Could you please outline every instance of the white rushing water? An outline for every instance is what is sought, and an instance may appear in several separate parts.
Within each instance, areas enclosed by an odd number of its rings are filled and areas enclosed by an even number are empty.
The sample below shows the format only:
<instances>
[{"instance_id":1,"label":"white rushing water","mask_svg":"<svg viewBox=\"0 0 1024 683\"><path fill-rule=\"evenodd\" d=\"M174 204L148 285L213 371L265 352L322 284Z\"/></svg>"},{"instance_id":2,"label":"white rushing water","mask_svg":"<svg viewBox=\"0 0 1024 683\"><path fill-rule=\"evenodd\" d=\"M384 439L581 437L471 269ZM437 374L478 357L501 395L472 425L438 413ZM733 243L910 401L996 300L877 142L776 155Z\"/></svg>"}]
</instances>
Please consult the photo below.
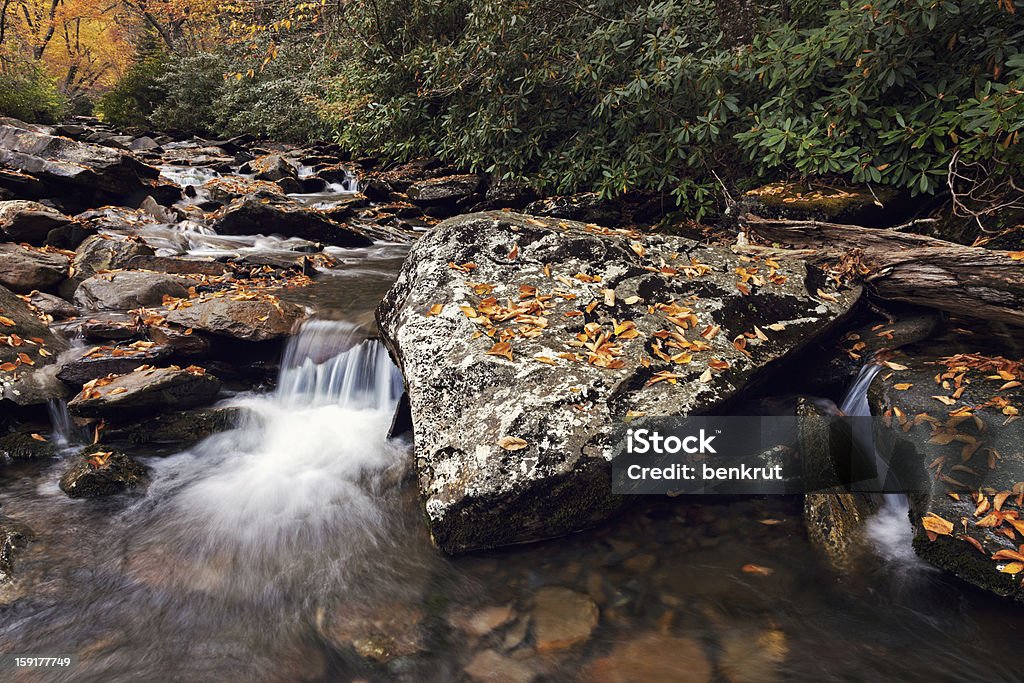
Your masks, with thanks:
<instances>
[{"instance_id":1,"label":"white rushing water","mask_svg":"<svg viewBox=\"0 0 1024 683\"><path fill-rule=\"evenodd\" d=\"M882 495L882 503L878 511L866 524L865 533L875 552L883 559L895 565L922 567L928 566L917 557L912 548L913 528L909 519L909 502L906 495L899 493L887 493ZM871 411L868 399L868 389L883 367L874 363L868 363L862 369L841 403L840 408L843 414L853 417L871 417ZM879 482L884 482L888 473L888 465L876 458L879 470L878 477ZM871 444L872 436L869 429L868 434L855 436L864 443Z\"/></svg>"}]
</instances>

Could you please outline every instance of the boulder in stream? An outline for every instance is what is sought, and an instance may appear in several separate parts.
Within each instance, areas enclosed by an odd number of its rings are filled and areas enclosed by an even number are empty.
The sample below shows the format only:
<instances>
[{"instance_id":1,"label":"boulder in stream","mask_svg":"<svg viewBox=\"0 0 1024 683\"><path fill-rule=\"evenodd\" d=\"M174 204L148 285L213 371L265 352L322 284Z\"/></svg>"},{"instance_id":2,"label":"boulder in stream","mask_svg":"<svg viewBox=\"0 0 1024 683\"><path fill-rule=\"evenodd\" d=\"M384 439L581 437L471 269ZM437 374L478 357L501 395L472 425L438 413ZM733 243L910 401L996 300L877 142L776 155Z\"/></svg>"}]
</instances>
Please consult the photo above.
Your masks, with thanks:
<instances>
[{"instance_id":1,"label":"boulder in stream","mask_svg":"<svg viewBox=\"0 0 1024 683\"><path fill-rule=\"evenodd\" d=\"M30 528L6 517L0 516L0 584L10 579L13 573L15 556L21 550L34 538L34 534Z\"/></svg>"},{"instance_id":2,"label":"boulder in stream","mask_svg":"<svg viewBox=\"0 0 1024 683\"><path fill-rule=\"evenodd\" d=\"M288 199L277 200L253 195L247 195L232 202L214 217L212 226L219 235L267 235L276 234L304 239L342 247L363 247L371 245L373 241L353 228L335 222L317 210L304 207Z\"/></svg>"},{"instance_id":3,"label":"boulder in stream","mask_svg":"<svg viewBox=\"0 0 1024 683\"><path fill-rule=\"evenodd\" d=\"M138 238L100 234L87 237L78 247L72 260L71 275L79 282L98 273L126 268L133 257L143 255L153 256L154 250Z\"/></svg>"},{"instance_id":4,"label":"boulder in stream","mask_svg":"<svg viewBox=\"0 0 1024 683\"><path fill-rule=\"evenodd\" d=\"M145 476L146 470L143 466L123 453L97 444L89 447L73 458L70 466L59 479L59 488L71 498L92 498L116 494L139 484Z\"/></svg>"},{"instance_id":5,"label":"boulder in stream","mask_svg":"<svg viewBox=\"0 0 1024 683\"><path fill-rule=\"evenodd\" d=\"M0 202L0 231L5 239L17 242L25 242L36 245L42 245L46 240L51 230L70 224L71 219L58 211L35 201L15 200Z\"/></svg>"},{"instance_id":6,"label":"boulder in stream","mask_svg":"<svg viewBox=\"0 0 1024 683\"><path fill-rule=\"evenodd\" d=\"M168 274L138 271L121 271L95 275L83 281L75 291L73 303L87 310L129 310L149 306L159 306L165 297L181 298L188 296L188 287L193 283L185 278Z\"/></svg>"},{"instance_id":7,"label":"boulder in stream","mask_svg":"<svg viewBox=\"0 0 1024 683\"><path fill-rule=\"evenodd\" d=\"M9 243L0 243L0 284L18 293L28 293L34 290L52 290L68 276L69 257L60 252L50 251Z\"/></svg>"},{"instance_id":8,"label":"boulder in stream","mask_svg":"<svg viewBox=\"0 0 1024 683\"><path fill-rule=\"evenodd\" d=\"M219 392L221 384L217 378L196 367L182 368L172 366L168 368L140 368L128 374L108 377L87 383L83 386L82 391L69 402L68 409L74 416L125 419L129 417L171 409L185 409L208 404L215 400Z\"/></svg>"},{"instance_id":9,"label":"boulder in stream","mask_svg":"<svg viewBox=\"0 0 1024 683\"><path fill-rule=\"evenodd\" d=\"M292 303L281 301L275 297L269 296L243 299L226 296L211 296L189 302L188 306L174 309L167 313L166 320L180 326L246 341L265 341L289 336L301 321L308 317L305 309Z\"/></svg>"},{"instance_id":10,"label":"boulder in stream","mask_svg":"<svg viewBox=\"0 0 1024 683\"><path fill-rule=\"evenodd\" d=\"M761 371L827 330L850 309L860 292L837 289L798 260L757 260L676 237L649 235L502 212L458 216L440 224L414 245L396 282L378 309L379 329L406 380L414 428L415 456L428 524L436 545L450 553L537 540L567 533L606 519L624 502L610 487L611 432L626 415L682 415L713 411L735 396Z\"/></svg>"}]
</instances>

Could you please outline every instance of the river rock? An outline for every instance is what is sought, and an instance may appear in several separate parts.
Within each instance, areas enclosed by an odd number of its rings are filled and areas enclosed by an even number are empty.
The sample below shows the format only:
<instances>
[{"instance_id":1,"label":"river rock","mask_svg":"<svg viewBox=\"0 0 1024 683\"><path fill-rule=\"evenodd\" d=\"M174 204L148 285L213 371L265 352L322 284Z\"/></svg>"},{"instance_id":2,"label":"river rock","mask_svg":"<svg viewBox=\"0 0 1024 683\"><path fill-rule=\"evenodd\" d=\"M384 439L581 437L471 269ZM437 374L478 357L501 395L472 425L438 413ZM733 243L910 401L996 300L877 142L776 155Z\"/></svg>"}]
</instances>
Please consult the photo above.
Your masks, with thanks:
<instances>
[{"instance_id":1,"label":"river rock","mask_svg":"<svg viewBox=\"0 0 1024 683\"><path fill-rule=\"evenodd\" d=\"M126 441L133 444L174 444L182 448L187 447L214 434L230 430L238 425L246 414L240 407L220 407L176 412L147 417L143 420L134 423L111 425L104 431L104 437L113 441Z\"/></svg>"},{"instance_id":2,"label":"river rock","mask_svg":"<svg viewBox=\"0 0 1024 683\"><path fill-rule=\"evenodd\" d=\"M34 201L15 200L0 202L0 231L5 239L17 242L25 242L36 245L41 245L45 242L50 231L70 223L71 219L58 211Z\"/></svg>"},{"instance_id":3,"label":"river rock","mask_svg":"<svg viewBox=\"0 0 1024 683\"><path fill-rule=\"evenodd\" d=\"M318 613L316 624L318 632L329 642L338 648L350 648L366 660L377 663L386 663L401 657L408 657L424 651L425 647L423 626L424 614L418 607L400 602L386 605L340 607L329 614Z\"/></svg>"},{"instance_id":4,"label":"river rock","mask_svg":"<svg viewBox=\"0 0 1024 683\"><path fill-rule=\"evenodd\" d=\"M0 437L0 461L6 457L14 460L44 458L57 456L57 450L51 442L35 438L31 435L18 432L11 432Z\"/></svg>"},{"instance_id":5,"label":"river rock","mask_svg":"<svg viewBox=\"0 0 1024 683\"><path fill-rule=\"evenodd\" d=\"M138 238L96 234L85 239L77 249L72 261L71 273L77 280L81 281L98 273L126 268L133 257L143 255L150 256L154 255L154 250Z\"/></svg>"},{"instance_id":6,"label":"river rock","mask_svg":"<svg viewBox=\"0 0 1024 683\"><path fill-rule=\"evenodd\" d=\"M30 541L34 539L34 534L30 528L24 525L5 517L0 517L0 584L10 579L14 570L14 562L16 554L27 546Z\"/></svg>"},{"instance_id":7,"label":"river rock","mask_svg":"<svg viewBox=\"0 0 1024 683\"><path fill-rule=\"evenodd\" d=\"M448 204L454 205L467 199L476 194L481 185L481 178L474 174L441 177L428 179L413 183L406 191L408 196L413 202L423 205Z\"/></svg>"},{"instance_id":8,"label":"river rock","mask_svg":"<svg viewBox=\"0 0 1024 683\"><path fill-rule=\"evenodd\" d=\"M3 118L0 122L0 163L24 173L30 174L43 181L54 195L60 196L69 186L89 195L99 193L124 198L134 195L151 193L160 170L142 163L129 152L99 145L76 141L52 134L53 130ZM144 197L138 196L136 202Z\"/></svg>"},{"instance_id":9,"label":"river rock","mask_svg":"<svg viewBox=\"0 0 1024 683\"><path fill-rule=\"evenodd\" d=\"M602 199L597 193L588 192L569 195L552 197L538 200L527 205L523 212L532 215L566 219L590 223L597 223L603 225L617 225L620 220L619 211L608 202Z\"/></svg>"},{"instance_id":10,"label":"river rock","mask_svg":"<svg viewBox=\"0 0 1024 683\"><path fill-rule=\"evenodd\" d=\"M503 655L493 650L485 650L476 654L466 666L465 671L471 680L483 683L529 683L537 678L538 674L529 664Z\"/></svg>"},{"instance_id":11,"label":"river rock","mask_svg":"<svg viewBox=\"0 0 1024 683\"><path fill-rule=\"evenodd\" d=\"M79 312L74 305L58 296L42 292L34 291L29 294L29 303L50 320L56 321L60 321L77 316Z\"/></svg>"},{"instance_id":12,"label":"river rock","mask_svg":"<svg viewBox=\"0 0 1024 683\"><path fill-rule=\"evenodd\" d=\"M7 168L0 168L0 195L7 199L36 199L43 198L46 193L45 185L32 175L23 173Z\"/></svg>"},{"instance_id":13,"label":"river rock","mask_svg":"<svg viewBox=\"0 0 1024 683\"><path fill-rule=\"evenodd\" d=\"M66 278L68 272L69 258L60 252L45 251L16 244L0 243L0 284L16 292L27 293L36 290L48 290L53 289Z\"/></svg>"},{"instance_id":14,"label":"river rock","mask_svg":"<svg viewBox=\"0 0 1024 683\"><path fill-rule=\"evenodd\" d=\"M548 653L568 649L589 639L599 620L599 609L589 596L561 587L544 587L537 591L532 612L534 637L537 650L542 653Z\"/></svg>"},{"instance_id":15,"label":"river rock","mask_svg":"<svg viewBox=\"0 0 1024 683\"><path fill-rule=\"evenodd\" d=\"M221 276L227 272L228 267L223 263L209 259L162 256L138 255L130 259L128 265L130 269L144 270L168 274L179 274L186 275L193 274L213 276Z\"/></svg>"},{"instance_id":16,"label":"river rock","mask_svg":"<svg viewBox=\"0 0 1024 683\"><path fill-rule=\"evenodd\" d=\"M151 340L170 349L175 356L186 358L201 358L209 355L212 345L210 339L202 334L191 329L171 324L153 324L148 327L148 335Z\"/></svg>"},{"instance_id":17,"label":"river rock","mask_svg":"<svg viewBox=\"0 0 1024 683\"><path fill-rule=\"evenodd\" d=\"M135 347L129 346L92 347L87 353L63 364L57 374L58 379L77 388L92 380L112 375L119 375L129 373L143 365L152 365L170 356L172 350L165 346L155 345L151 342L145 342Z\"/></svg>"},{"instance_id":18,"label":"river rock","mask_svg":"<svg viewBox=\"0 0 1024 683\"><path fill-rule=\"evenodd\" d=\"M67 343L54 335L25 302L5 287L0 286L0 399L9 400L19 405L35 405L66 395L66 389L56 378L52 366L59 353L67 348Z\"/></svg>"},{"instance_id":19,"label":"river rock","mask_svg":"<svg viewBox=\"0 0 1024 683\"><path fill-rule=\"evenodd\" d=\"M873 414L879 419L876 438L896 455L897 471L910 481L916 476L924 479L922 488L911 492L909 518L915 529L913 547L921 558L985 590L1024 602L1020 561L1024 562L1020 544L1024 521L1024 421L1016 418L1024 409L1024 363L994 353L940 354L922 352L896 359L873 381L868 394Z\"/></svg>"},{"instance_id":20,"label":"river rock","mask_svg":"<svg viewBox=\"0 0 1024 683\"><path fill-rule=\"evenodd\" d=\"M558 536L608 518L623 502L610 492L610 431L626 414L675 415L712 411L742 390L755 374L825 331L850 309L859 292L834 290L824 279L817 281L802 261L784 260L773 266L677 237L645 235L502 212L461 215L442 223L414 245L396 282L377 311L382 336L403 372L410 400L419 483L430 530L437 545L449 553ZM685 345L666 346L677 324L684 325ZM485 334L493 325L496 336L511 335L507 348Z\"/></svg>"},{"instance_id":21,"label":"river rock","mask_svg":"<svg viewBox=\"0 0 1024 683\"><path fill-rule=\"evenodd\" d=\"M223 204L227 204L237 199L250 195L263 199L278 201L284 200L284 194L280 186L274 183L258 180L237 177L213 178L202 185L202 189L206 191L212 200Z\"/></svg>"},{"instance_id":22,"label":"river rock","mask_svg":"<svg viewBox=\"0 0 1024 683\"><path fill-rule=\"evenodd\" d=\"M69 402L68 409L72 414L84 417L124 418L141 414L161 411L168 408L183 409L201 406L215 400L220 390L220 380L204 371L171 367L141 370L111 378L105 382L99 382L92 386L87 384L79 394Z\"/></svg>"},{"instance_id":23,"label":"river rock","mask_svg":"<svg viewBox=\"0 0 1024 683\"><path fill-rule=\"evenodd\" d=\"M596 683L658 683L671 680L675 683L707 683L712 680L712 666L699 643L692 639L652 633L623 642L617 642L609 655L595 660L586 667L582 679Z\"/></svg>"},{"instance_id":24,"label":"river rock","mask_svg":"<svg viewBox=\"0 0 1024 683\"><path fill-rule=\"evenodd\" d=\"M297 179L298 169L288 160L276 153L259 157L242 166L240 172L253 174L256 180L276 182L286 178Z\"/></svg>"},{"instance_id":25,"label":"river rock","mask_svg":"<svg viewBox=\"0 0 1024 683\"><path fill-rule=\"evenodd\" d=\"M75 291L74 298L75 304L87 310L129 310L149 306L160 306L164 296L178 298L187 297L191 281L178 276L140 271L121 271L95 275L83 281Z\"/></svg>"},{"instance_id":26,"label":"river rock","mask_svg":"<svg viewBox=\"0 0 1024 683\"><path fill-rule=\"evenodd\" d=\"M109 450L98 444L86 449L72 459L70 466L59 479L59 488L71 498L93 498L115 494L139 484L146 474L145 468L122 452Z\"/></svg>"},{"instance_id":27,"label":"river rock","mask_svg":"<svg viewBox=\"0 0 1024 683\"><path fill-rule=\"evenodd\" d=\"M248 341L265 341L289 336L300 321L306 318L306 311L297 305L269 298L245 300L235 300L228 297L210 297L193 301L190 306L169 311L165 317L168 321L186 328L201 330L217 335Z\"/></svg>"},{"instance_id":28,"label":"river rock","mask_svg":"<svg viewBox=\"0 0 1024 683\"><path fill-rule=\"evenodd\" d=\"M227 235L277 234L287 237L295 237L342 247L363 247L372 244L371 240L354 229L334 222L317 210L303 207L290 200L271 200L250 195L234 201L214 217L212 226L217 233Z\"/></svg>"}]
</instances>

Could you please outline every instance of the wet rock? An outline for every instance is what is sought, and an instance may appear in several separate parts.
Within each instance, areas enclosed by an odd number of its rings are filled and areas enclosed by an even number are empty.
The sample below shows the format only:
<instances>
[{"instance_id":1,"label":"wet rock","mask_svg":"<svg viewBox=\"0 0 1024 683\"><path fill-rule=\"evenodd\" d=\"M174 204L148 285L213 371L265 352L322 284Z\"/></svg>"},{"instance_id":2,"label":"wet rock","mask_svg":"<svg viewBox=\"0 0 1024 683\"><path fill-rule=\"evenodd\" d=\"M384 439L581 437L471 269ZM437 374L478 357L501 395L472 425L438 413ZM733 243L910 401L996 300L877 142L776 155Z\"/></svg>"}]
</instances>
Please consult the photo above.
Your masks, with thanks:
<instances>
[{"instance_id":1,"label":"wet rock","mask_svg":"<svg viewBox=\"0 0 1024 683\"><path fill-rule=\"evenodd\" d=\"M692 639L652 633L629 641L616 643L609 655L593 661L585 668L583 679L595 683L658 683L671 680L675 683L707 683L712 680L712 666L698 642Z\"/></svg>"},{"instance_id":2,"label":"wet rock","mask_svg":"<svg viewBox=\"0 0 1024 683\"><path fill-rule=\"evenodd\" d=\"M89 313L88 317L80 317L54 324L53 328L65 336L82 336L85 340L95 342L122 341L140 338L143 334L144 329L138 317L133 314L103 311Z\"/></svg>"},{"instance_id":3,"label":"wet rock","mask_svg":"<svg viewBox=\"0 0 1024 683\"><path fill-rule=\"evenodd\" d=\"M160 306L164 296L179 298L187 297L191 282L184 278L167 274L136 271L123 271L95 275L83 281L75 291L74 298L75 304L87 310L129 310L149 306Z\"/></svg>"},{"instance_id":4,"label":"wet rock","mask_svg":"<svg viewBox=\"0 0 1024 683\"><path fill-rule=\"evenodd\" d=\"M317 616L317 629L324 638L336 647L353 649L361 657L371 662L386 663L398 658L412 656L424 651L423 612L417 607L403 603L395 603L388 605L364 606L351 606L345 609L339 608L329 615L320 612Z\"/></svg>"},{"instance_id":5,"label":"wet rock","mask_svg":"<svg viewBox=\"0 0 1024 683\"><path fill-rule=\"evenodd\" d=\"M168 321L186 328L201 330L217 335L248 341L264 341L289 336L299 323L306 318L306 311L297 305L286 302L266 299L236 300L226 297L212 297L192 302L191 306L170 311L165 315Z\"/></svg>"},{"instance_id":6,"label":"wet rock","mask_svg":"<svg viewBox=\"0 0 1024 683\"><path fill-rule=\"evenodd\" d=\"M529 683L537 678L538 674L529 664L500 654L492 650L485 650L476 654L466 666L465 671L471 680L486 683Z\"/></svg>"},{"instance_id":7,"label":"wet rock","mask_svg":"<svg viewBox=\"0 0 1024 683\"><path fill-rule=\"evenodd\" d=\"M61 253L44 251L16 244L0 243L0 284L18 293L26 293L36 290L48 290L53 289L66 278L68 272L69 258Z\"/></svg>"},{"instance_id":8,"label":"wet rock","mask_svg":"<svg viewBox=\"0 0 1024 683\"><path fill-rule=\"evenodd\" d=\"M58 196L70 187L94 198L97 193L129 199L132 195L149 194L159 175L159 170L142 163L129 152L77 141L52 134L52 130L4 118L0 123L0 163L21 172L31 174L42 181Z\"/></svg>"},{"instance_id":9,"label":"wet rock","mask_svg":"<svg viewBox=\"0 0 1024 683\"><path fill-rule=\"evenodd\" d=\"M170 409L183 409L201 406L215 400L220 390L220 382L217 378L199 370L172 368L156 368L137 371L112 378L107 382L85 387L68 405L69 412L76 416L126 419L131 416Z\"/></svg>"},{"instance_id":10,"label":"wet rock","mask_svg":"<svg viewBox=\"0 0 1024 683\"><path fill-rule=\"evenodd\" d=\"M109 426L104 432L104 438L114 441L124 441L134 444L175 444L185 448L215 434L230 430L239 425L245 412L240 408L226 407L184 411L151 416L137 423L116 425Z\"/></svg>"},{"instance_id":11,"label":"wet rock","mask_svg":"<svg viewBox=\"0 0 1024 683\"><path fill-rule=\"evenodd\" d=\"M71 273L79 282L98 273L126 268L133 257L141 255L154 255L154 250L137 238L116 237L109 235L92 235L82 242L73 257Z\"/></svg>"},{"instance_id":12,"label":"wet rock","mask_svg":"<svg viewBox=\"0 0 1024 683\"><path fill-rule=\"evenodd\" d=\"M79 388L89 381L112 375L119 375L129 373L143 365L151 365L171 356L171 348L144 342L141 346L135 347L129 346L94 347L83 355L62 365L57 374L58 379L72 386Z\"/></svg>"},{"instance_id":13,"label":"wet rock","mask_svg":"<svg viewBox=\"0 0 1024 683\"><path fill-rule=\"evenodd\" d=\"M617 226L621 217L618 210L595 193L580 193L571 195L552 197L533 202L526 206L524 212L532 215L566 219L595 224Z\"/></svg>"},{"instance_id":14,"label":"wet rock","mask_svg":"<svg viewBox=\"0 0 1024 683\"><path fill-rule=\"evenodd\" d=\"M237 199L251 195L260 199L283 200L283 190L277 184L264 181L233 177L228 178L215 178L204 183L202 187L209 195L212 200L223 204L227 204Z\"/></svg>"},{"instance_id":15,"label":"wet rock","mask_svg":"<svg viewBox=\"0 0 1024 683\"><path fill-rule=\"evenodd\" d=\"M1019 566L1006 567L1021 560L1016 518L1024 515L1024 456L1019 445L1024 442L1024 421L1015 418L1024 408L1024 365L994 352L945 355L939 345L890 362L903 369L888 368L877 376L868 392L873 415L877 416L876 441L893 454L893 470L901 482L911 482L909 518L915 529L913 547L921 558L984 590L1024 602Z\"/></svg>"},{"instance_id":16,"label":"wet rock","mask_svg":"<svg viewBox=\"0 0 1024 683\"><path fill-rule=\"evenodd\" d=\"M0 231L5 239L17 242L24 242L42 246L51 230L70 224L71 219L58 211L37 202L17 200L0 202Z\"/></svg>"},{"instance_id":17,"label":"wet rock","mask_svg":"<svg viewBox=\"0 0 1024 683\"><path fill-rule=\"evenodd\" d=\"M9 290L0 286L0 347L0 399L9 400L19 405L36 405L64 395L67 391L56 378L51 366L60 352L67 348L67 343L53 334L24 301Z\"/></svg>"},{"instance_id":18,"label":"wet rock","mask_svg":"<svg viewBox=\"0 0 1024 683\"><path fill-rule=\"evenodd\" d=\"M766 629L759 632L733 625L721 638L722 651L719 663L719 669L728 683L770 683L777 680L787 680L781 669L789 650L785 633L776 629Z\"/></svg>"},{"instance_id":19,"label":"wet rock","mask_svg":"<svg viewBox=\"0 0 1024 683\"><path fill-rule=\"evenodd\" d=\"M407 190L408 197L414 202L421 205L449 204L454 205L466 200L478 192L481 186L481 178L473 173L468 175L458 175L433 178L413 183Z\"/></svg>"},{"instance_id":20,"label":"wet rock","mask_svg":"<svg viewBox=\"0 0 1024 683\"><path fill-rule=\"evenodd\" d=\"M30 528L6 517L0 517L0 584L10 579L14 571L14 563L16 554L27 546L34 538L34 534Z\"/></svg>"},{"instance_id":21,"label":"wet rock","mask_svg":"<svg viewBox=\"0 0 1024 683\"><path fill-rule=\"evenodd\" d=\"M101 445L95 445L86 449L72 459L69 467L59 479L59 488L71 498L93 498L116 494L140 484L147 473L144 467L120 451L107 450Z\"/></svg>"},{"instance_id":22,"label":"wet rock","mask_svg":"<svg viewBox=\"0 0 1024 683\"><path fill-rule=\"evenodd\" d=\"M215 216L212 226L219 234L232 235L277 234L289 237L295 237L343 247L361 247L371 245L372 241L352 228L336 223L317 210L303 207L289 200L269 201L250 194L233 202Z\"/></svg>"},{"instance_id":23,"label":"wet rock","mask_svg":"<svg viewBox=\"0 0 1024 683\"><path fill-rule=\"evenodd\" d=\"M481 637L507 624L515 617L515 613L510 605L488 607L470 613L460 612L453 615L449 618L449 623L454 627L474 637Z\"/></svg>"},{"instance_id":24,"label":"wet rock","mask_svg":"<svg viewBox=\"0 0 1024 683\"><path fill-rule=\"evenodd\" d=\"M539 589L535 596L532 614L534 638L537 650L542 653L549 653L568 649L589 639L599 620L599 610L595 603L586 595L562 587L547 587Z\"/></svg>"},{"instance_id":25,"label":"wet rock","mask_svg":"<svg viewBox=\"0 0 1024 683\"><path fill-rule=\"evenodd\" d=\"M160 345L168 347L174 355L185 358L200 358L208 356L212 346L210 341L206 336L191 329L169 324L153 324L148 327L148 335L150 339Z\"/></svg>"},{"instance_id":26,"label":"wet rock","mask_svg":"<svg viewBox=\"0 0 1024 683\"><path fill-rule=\"evenodd\" d=\"M36 308L39 312L55 321L60 321L77 316L79 312L77 308L69 302L57 296L42 292L34 291L29 294L29 303Z\"/></svg>"},{"instance_id":27,"label":"wet rock","mask_svg":"<svg viewBox=\"0 0 1024 683\"><path fill-rule=\"evenodd\" d=\"M0 437L0 461L5 457L15 460L26 459L47 458L57 456L57 450L50 441L41 440L20 432L11 432Z\"/></svg>"},{"instance_id":28,"label":"wet rock","mask_svg":"<svg viewBox=\"0 0 1024 683\"><path fill-rule=\"evenodd\" d=\"M834 291L801 261L785 260L777 267L741 260L731 252L675 237L642 235L502 212L465 215L442 223L413 246L396 283L377 311L381 334L404 373L410 400L419 483L433 539L447 553L554 537L607 519L623 502L610 491L611 430L627 412L674 415L708 412L737 395L758 372L826 331L850 309L857 291ZM689 346L670 347L659 336L690 314L684 335ZM507 349L478 333L490 326L511 335ZM603 335L613 346L597 353L594 341ZM516 311L497 310L509 300L519 303ZM742 351L732 341L743 338ZM744 284L736 269L751 280Z\"/></svg>"},{"instance_id":29,"label":"wet rock","mask_svg":"<svg viewBox=\"0 0 1024 683\"><path fill-rule=\"evenodd\" d=\"M146 255L138 255L131 258L128 263L128 268L170 274L196 274L214 276L224 275L228 270L227 266L223 263L209 259L156 256Z\"/></svg>"},{"instance_id":30,"label":"wet rock","mask_svg":"<svg viewBox=\"0 0 1024 683\"><path fill-rule=\"evenodd\" d=\"M240 173L253 173L256 180L275 182L287 178L296 179L298 174L297 168L288 160L276 153L259 157L240 167Z\"/></svg>"},{"instance_id":31,"label":"wet rock","mask_svg":"<svg viewBox=\"0 0 1024 683\"><path fill-rule=\"evenodd\" d=\"M295 178L291 177L287 177L275 182L285 194L294 194L303 192L303 185Z\"/></svg>"}]
</instances>

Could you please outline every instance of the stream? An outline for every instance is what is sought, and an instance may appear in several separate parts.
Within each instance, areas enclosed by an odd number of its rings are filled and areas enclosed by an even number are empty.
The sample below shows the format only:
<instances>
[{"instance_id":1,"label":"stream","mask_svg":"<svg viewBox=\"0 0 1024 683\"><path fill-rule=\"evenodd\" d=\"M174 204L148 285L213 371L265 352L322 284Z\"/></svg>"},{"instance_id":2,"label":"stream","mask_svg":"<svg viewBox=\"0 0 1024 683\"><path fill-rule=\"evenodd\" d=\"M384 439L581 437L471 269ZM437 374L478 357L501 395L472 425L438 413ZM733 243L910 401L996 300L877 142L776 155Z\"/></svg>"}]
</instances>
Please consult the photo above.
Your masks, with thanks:
<instances>
[{"instance_id":1,"label":"stream","mask_svg":"<svg viewBox=\"0 0 1024 683\"><path fill-rule=\"evenodd\" d=\"M1019 645L1024 628L1020 609L929 569L910 552L906 502L889 499L869 528L876 555L847 576L833 572L805 538L799 497L645 497L608 525L549 542L449 558L434 549L422 523L408 440L387 438L402 379L374 334L372 311L399 271L406 245L376 244L366 249L330 249L340 265L287 297L318 312L286 345L275 389L233 395L223 401L244 411L238 426L180 452L138 458L151 470L147 488L99 500L70 500L57 487L63 463L15 463L0 468L0 504L4 513L35 528L38 537L18 557L16 582L0 586L0 654L74 657L68 669L0 674L11 681L436 681L467 680L464 670L485 651L500 652L507 680L580 681L731 681L1019 681ZM538 653L529 644L533 598L541 587L565 587L591 598L601 617L590 639L570 651ZM197 255L290 250L286 239L227 236L154 227L140 233L160 250ZM211 173L194 168L164 172L181 185L202 183ZM400 654L379 665L365 655L380 641ZM346 183L307 200L328 203L353 191ZM868 383L854 385L844 405L854 414ZM498 624L487 629L464 625L483 613ZM57 419L50 438L76 438ZM635 679L616 677L626 667L637 672Z\"/></svg>"}]
</instances>

